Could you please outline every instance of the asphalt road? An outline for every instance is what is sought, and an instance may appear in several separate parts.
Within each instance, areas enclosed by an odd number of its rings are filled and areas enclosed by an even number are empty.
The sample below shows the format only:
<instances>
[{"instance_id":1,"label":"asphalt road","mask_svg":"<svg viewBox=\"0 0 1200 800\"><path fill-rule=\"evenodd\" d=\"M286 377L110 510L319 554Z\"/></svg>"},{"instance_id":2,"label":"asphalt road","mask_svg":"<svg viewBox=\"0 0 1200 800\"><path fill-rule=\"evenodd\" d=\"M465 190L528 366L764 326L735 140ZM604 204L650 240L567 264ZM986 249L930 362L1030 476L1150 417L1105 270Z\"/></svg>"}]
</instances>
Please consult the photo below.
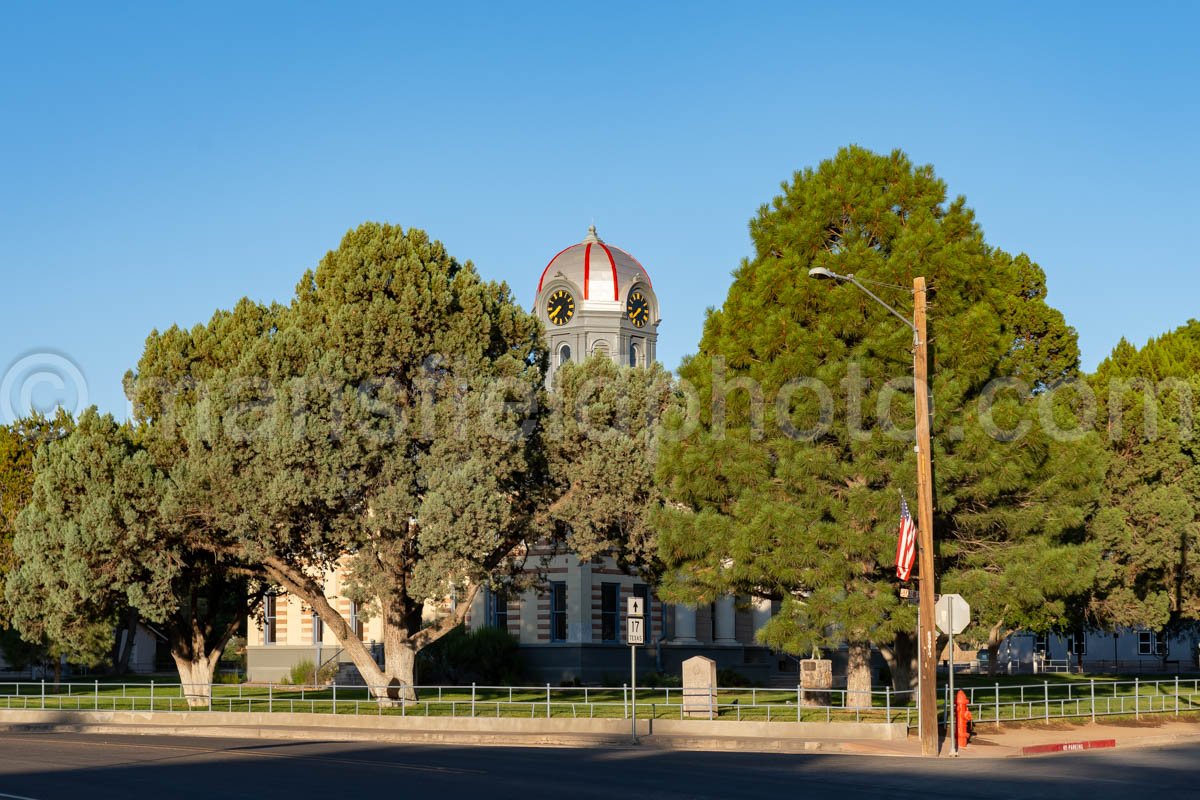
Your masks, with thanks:
<instances>
[{"instance_id":1,"label":"asphalt road","mask_svg":"<svg viewBox=\"0 0 1200 800\"><path fill-rule=\"evenodd\" d=\"M351 798L374 797L459 799L468 798L537 800L566 799L799 797L806 798L1039 798L1120 798L1160 796L1200 797L1200 745L1086 752L1035 758L955 761L849 755L791 755L664 751L647 748L569 749L437 746L223 739L204 737L135 736L47 733L0 733L0 799L61 800L80 798Z\"/></svg>"}]
</instances>

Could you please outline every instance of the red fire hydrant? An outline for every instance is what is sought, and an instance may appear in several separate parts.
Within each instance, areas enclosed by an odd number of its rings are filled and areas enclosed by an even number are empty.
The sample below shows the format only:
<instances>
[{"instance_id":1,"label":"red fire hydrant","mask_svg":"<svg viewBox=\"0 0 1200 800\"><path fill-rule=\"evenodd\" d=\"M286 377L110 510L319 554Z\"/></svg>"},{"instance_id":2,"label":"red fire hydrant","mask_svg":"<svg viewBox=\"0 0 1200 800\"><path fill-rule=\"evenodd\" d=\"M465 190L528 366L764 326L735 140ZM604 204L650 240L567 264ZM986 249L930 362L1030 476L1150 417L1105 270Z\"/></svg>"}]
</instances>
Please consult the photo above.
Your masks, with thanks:
<instances>
[{"instance_id":1,"label":"red fire hydrant","mask_svg":"<svg viewBox=\"0 0 1200 800\"><path fill-rule=\"evenodd\" d=\"M973 717L968 706L968 699L966 695L963 691L959 690L956 695L955 701L956 711L956 742L959 749L965 747L968 743L970 735L969 729L969 725Z\"/></svg>"}]
</instances>

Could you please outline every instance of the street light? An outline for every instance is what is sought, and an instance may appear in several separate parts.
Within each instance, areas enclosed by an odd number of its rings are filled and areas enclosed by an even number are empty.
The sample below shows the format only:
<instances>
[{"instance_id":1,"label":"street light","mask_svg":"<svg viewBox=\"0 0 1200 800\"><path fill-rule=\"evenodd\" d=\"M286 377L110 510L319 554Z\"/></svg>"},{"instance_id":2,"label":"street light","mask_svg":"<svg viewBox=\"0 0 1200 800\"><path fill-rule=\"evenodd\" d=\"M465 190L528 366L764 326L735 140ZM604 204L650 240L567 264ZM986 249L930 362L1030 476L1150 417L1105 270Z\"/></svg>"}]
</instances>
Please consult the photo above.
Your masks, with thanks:
<instances>
[{"instance_id":1,"label":"street light","mask_svg":"<svg viewBox=\"0 0 1200 800\"><path fill-rule=\"evenodd\" d=\"M936 700L936 665L934 619L934 576L932 514L932 478L926 324L926 288L924 276L913 279L914 311L911 321L869 290L852 275L840 275L824 268L809 269L809 277L822 280L834 280L853 284L913 330L915 418L919 541L918 683L918 706L922 755L935 756L938 751Z\"/></svg>"}]
</instances>

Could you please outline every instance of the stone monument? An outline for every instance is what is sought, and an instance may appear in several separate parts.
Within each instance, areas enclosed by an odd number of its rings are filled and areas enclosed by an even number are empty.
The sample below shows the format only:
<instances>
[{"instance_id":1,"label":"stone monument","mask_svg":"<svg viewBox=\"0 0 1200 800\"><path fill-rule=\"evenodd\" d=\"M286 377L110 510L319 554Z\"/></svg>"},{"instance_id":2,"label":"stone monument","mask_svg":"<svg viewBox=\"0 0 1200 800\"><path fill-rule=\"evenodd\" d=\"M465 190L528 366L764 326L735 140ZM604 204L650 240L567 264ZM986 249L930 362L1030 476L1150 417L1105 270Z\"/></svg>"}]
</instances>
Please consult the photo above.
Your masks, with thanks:
<instances>
[{"instance_id":1,"label":"stone monument","mask_svg":"<svg viewBox=\"0 0 1200 800\"><path fill-rule=\"evenodd\" d=\"M683 705L684 716L712 718L716 717L717 691L717 671L716 662L709 658L697 655L684 661L682 665Z\"/></svg>"},{"instance_id":2,"label":"stone monument","mask_svg":"<svg viewBox=\"0 0 1200 800\"><path fill-rule=\"evenodd\" d=\"M832 661L827 659L802 659L800 663L800 675L801 703L805 706L830 706L830 691L833 685Z\"/></svg>"}]
</instances>

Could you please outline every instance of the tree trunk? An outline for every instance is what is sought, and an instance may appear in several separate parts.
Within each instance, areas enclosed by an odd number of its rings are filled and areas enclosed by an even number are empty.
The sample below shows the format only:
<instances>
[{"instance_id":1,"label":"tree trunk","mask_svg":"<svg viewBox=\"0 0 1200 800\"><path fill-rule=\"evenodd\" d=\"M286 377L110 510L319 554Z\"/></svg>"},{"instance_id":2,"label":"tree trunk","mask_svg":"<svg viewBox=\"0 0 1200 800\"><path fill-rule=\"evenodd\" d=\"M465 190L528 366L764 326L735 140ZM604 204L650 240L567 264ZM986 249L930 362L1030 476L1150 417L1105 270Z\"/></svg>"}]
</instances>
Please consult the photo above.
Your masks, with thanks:
<instances>
[{"instance_id":1,"label":"tree trunk","mask_svg":"<svg viewBox=\"0 0 1200 800\"><path fill-rule=\"evenodd\" d=\"M869 708L871 704L871 689L870 646L869 642L850 642L848 651L847 688L845 705L849 708Z\"/></svg>"},{"instance_id":2,"label":"tree trunk","mask_svg":"<svg viewBox=\"0 0 1200 800\"><path fill-rule=\"evenodd\" d=\"M416 654L424 647L439 639L463 621L478 588L472 585L465 600L459 603L454 612L432 627L421 628L421 605L408 599L400 588L391 598L381 599L384 654L384 668L379 667L373 656L349 624L329 603L322 586L312 578L282 560L270 559L265 563L269 576L287 591L303 600L316 612L350 657L374 697L381 702L405 703L417 700L414 686Z\"/></svg>"},{"instance_id":3,"label":"tree trunk","mask_svg":"<svg viewBox=\"0 0 1200 800\"><path fill-rule=\"evenodd\" d=\"M220 655L220 650L208 656L190 658L173 650L171 655L175 663L180 679L182 692L189 708L197 709L209 707L211 700L211 688L216 665Z\"/></svg>"},{"instance_id":4,"label":"tree trunk","mask_svg":"<svg viewBox=\"0 0 1200 800\"><path fill-rule=\"evenodd\" d=\"M996 622L989 630L988 638L986 644L988 656L988 677L995 677L998 673L998 667L999 649L1000 645L1009 632L1004 627L1002 620Z\"/></svg>"},{"instance_id":5,"label":"tree trunk","mask_svg":"<svg viewBox=\"0 0 1200 800\"><path fill-rule=\"evenodd\" d=\"M126 625L123 631L124 636L113 664L113 674L118 675L125 675L128 671L129 663L137 630L139 615L137 609L129 608L126 614Z\"/></svg>"},{"instance_id":6,"label":"tree trunk","mask_svg":"<svg viewBox=\"0 0 1200 800\"><path fill-rule=\"evenodd\" d=\"M896 637L891 647L880 647L881 653L889 666L893 691L897 693L909 693L917 688L918 651L916 636L906 632L899 632ZM910 695L910 699L916 698Z\"/></svg>"}]
</instances>

